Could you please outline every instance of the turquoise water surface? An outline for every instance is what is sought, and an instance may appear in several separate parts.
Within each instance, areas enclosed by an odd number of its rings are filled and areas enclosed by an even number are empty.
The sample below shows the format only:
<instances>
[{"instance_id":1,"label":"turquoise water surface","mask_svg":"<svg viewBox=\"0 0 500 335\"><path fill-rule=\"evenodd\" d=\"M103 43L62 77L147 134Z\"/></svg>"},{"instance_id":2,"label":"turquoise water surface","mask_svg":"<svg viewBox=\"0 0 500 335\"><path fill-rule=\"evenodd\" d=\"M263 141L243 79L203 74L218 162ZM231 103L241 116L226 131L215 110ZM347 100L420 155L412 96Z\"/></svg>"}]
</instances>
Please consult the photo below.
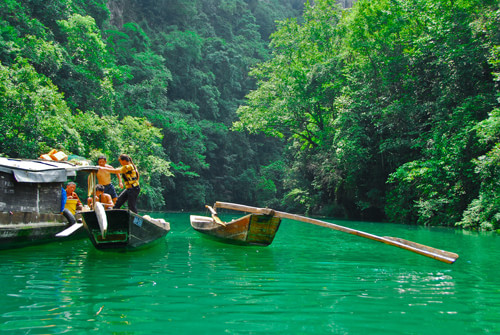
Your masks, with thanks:
<instances>
[{"instance_id":1,"label":"turquoise water surface","mask_svg":"<svg viewBox=\"0 0 500 335\"><path fill-rule=\"evenodd\" d=\"M148 249L125 253L97 251L87 239L12 250L0 251L0 334L85 334L94 331L107 334L500 334L500 235L439 228L429 228L380 223L333 221L338 224L382 236L395 236L460 254L458 261L451 265L374 241L306 223L284 220L273 243L267 247L246 247L224 244L204 238L190 227L189 214L153 213L153 217L162 217L171 223L171 231L162 242Z\"/></svg>"}]
</instances>

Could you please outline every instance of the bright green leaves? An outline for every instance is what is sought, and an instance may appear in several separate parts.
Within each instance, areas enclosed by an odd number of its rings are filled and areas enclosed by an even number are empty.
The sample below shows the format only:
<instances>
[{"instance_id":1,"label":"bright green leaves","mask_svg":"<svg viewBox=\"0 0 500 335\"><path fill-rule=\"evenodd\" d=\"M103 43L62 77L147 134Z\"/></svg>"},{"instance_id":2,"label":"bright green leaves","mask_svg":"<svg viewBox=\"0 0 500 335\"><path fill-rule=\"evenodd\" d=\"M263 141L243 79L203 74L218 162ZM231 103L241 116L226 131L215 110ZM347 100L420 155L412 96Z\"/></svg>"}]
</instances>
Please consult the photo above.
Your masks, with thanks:
<instances>
[{"instance_id":1,"label":"bright green leaves","mask_svg":"<svg viewBox=\"0 0 500 335\"><path fill-rule=\"evenodd\" d=\"M99 70L109 62L107 58L106 46L102 39L101 33L98 27L96 26L95 21L92 17L75 14L67 20L59 22L62 32L65 33L67 41L66 45L66 49L69 54L72 61L76 66L84 66L90 72L99 77Z\"/></svg>"},{"instance_id":2,"label":"bright green leaves","mask_svg":"<svg viewBox=\"0 0 500 335\"><path fill-rule=\"evenodd\" d=\"M468 0L454 2L429 0L406 1L398 0L358 1L352 10L340 13L333 2L324 0L307 7L301 25L294 20L283 21L272 37L273 58L255 67L251 73L258 81L259 88L247 94L247 104L238 109L240 120L234 124L235 128L286 138L290 141L289 152L294 161L286 181L290 190L290 199L296 198L309 208L331 208L331 214L344 213L350 216L377 218L384 208L391 220L434 225L453 225L460 220L465 209L473 202L471 213L478 213L478 208L491 208L497 186L488 188L481 180L496 175L494 164L498 133L494 116L482 122L496 105L491 71L498 63L495 51L498 45L498 4ZM493 211L485 211L489 223L481 226L495 227Z\"/></svg>"},{"instance_id":3,"label":"bright green leaves","mask_svg":"<svg viewBox=\"0 0 500 335\"><path fill-rule=\"evenodd\" d=\"M478 134L480 144L484 146L485 153L473 160L480 187L478 196L468 205L467 209L464 213L463 219L458 224L459 226L483 229L500 229L500 130L500 110L497 106L488 116L486 119L478 123L474 129ZM486 32L491 37L485 41L489 42L485 44L490 46L491 54L489 62L493 68L494 80L498 83L500 80L499 76L500 70L500 41L496 33L492 32L498 32L499 20L499 10L485 14L485 19L478 24L481 32ZM497 98L500 96L497 85Z\"/></svg>"},{"instance_id":4,"label":"bright green leaves","mask_svg":"<svg viewBox=\"0 0 500 335\"><path fill-rule=\"evenodd\" d=\"M322 133L331 116L331 91L336 86L327 84L339 79L338 73L331 71L335 65L334 52L337 34L336 26L340 16L340 11L334 6L334 2L320 1L316 6L307 8L305 16L306 22L301 26L294 20L288 20L281 23L277 32L272 35L273 59L257 66L251 73L258 80L259 88L247 95L248 102L237 110L241 119L234 125L236 129L246 129L252 132L261 131L269 135L281 137L291 135L305 146L315 146L319 145L323 137Z\"/></svg>"},{"instance_id":5,"label":"bright green leaves","mask_svg":"<svg viewBox=\"0 0 500 335\"><path fill-rule=\"evenodd\" d=\"M24 47L23 54L34 65L38 72L49 77L55 77L55 75L63 66L65 59L65 53L63 48L59 44L32 36L33 35L27 35L24 40Z\"/></svg>"},{"instance_id":6,"label":"bright green leaves","mask_svg":"<svg viewBox=\"0 0 500 335\"><path fill-rule=\"evenodd\" d=\"M68 98L75 109L76 108L88 110L92 110L101 115L108 115L112 112L115 101L115 94L113 84L114 76L118 74L113 67L111 57L108 53L100 31L92 17L74 14L67 20L62 20L58 22L63 33L66 41L63 45L69 57L71 64L67 70L68 79L62 80L61 85L62 89L68 94Z\"/></svg>"},{"instance_id":7,"label":"bright green leaves","mask_svg":"<svg viewBox=\"0 0 500 335\"><path fill-rule=\"evenodd\" d=\"M70 144L77 146L82 142L79 136L66 127L67 121L71 118L71 114L61 94L49 79L39 74L25 61L21 60L11 67L0 65L0 117L2 121L0 127L0 153L14 157L36 158L40 153L48 152L51 148L66 149Z\"/></svg>"}]
</instances>

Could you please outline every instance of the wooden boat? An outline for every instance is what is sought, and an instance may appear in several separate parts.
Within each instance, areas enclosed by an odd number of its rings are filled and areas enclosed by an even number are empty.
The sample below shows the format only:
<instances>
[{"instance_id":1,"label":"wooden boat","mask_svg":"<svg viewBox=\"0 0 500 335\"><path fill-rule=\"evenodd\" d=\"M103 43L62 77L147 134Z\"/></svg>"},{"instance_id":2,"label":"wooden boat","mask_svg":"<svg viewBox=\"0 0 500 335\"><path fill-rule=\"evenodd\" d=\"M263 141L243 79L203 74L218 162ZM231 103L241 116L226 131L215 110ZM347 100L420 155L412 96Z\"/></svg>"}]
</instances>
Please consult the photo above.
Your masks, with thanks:
<instances>
[{"instance_id":1,"label":"wooden boat","mask_svg":"<svg viewBox=\"0 0 500 335\"><path fill-rule=\"evenodd\" d=\"M57 238L56 234L67 229L75 219L70 220L61 213L62 184L67 182L69 177L74 177L78 171L90 168L86 166L78 165L67 162L40 160L17 159L0 157L0 249L5 249L22 247L67 239L85 238L84 232Z\"/></svg>"},{"instance_id":2,"label":"wooden boat","mask_svg":"<svg viewBox=\"0 0 500 335\"><path fill-rule=\"evenodd\" d=\"M147 215L141 216L128 210L118 209L105 210L101 202L95 202L96 186L96 173L100 167L89 167L85 170L90 173L88 180L88 195L92 200L92 210L86 204L80 214L83 219L82 223L75 223L71 226L58 234L56 235L62 237L71 235L83 226L92 243L97 249L102 250L116 249L121 250L132 250L148 246L164 237L170 230L170 224L162 219L154 219Z\"/></svg>"},{"instance_id":3,"label":"wooden boat","mask_svg":"<svg viewBox=\"0 0 500 335\"><path fill-rule=\"evenodd\" d=\"M226 223L221 221L212 207L207 206L212 213L212 217L191 215L190 220L192 228L210 238L228 243L242 245L251 245L266 246L271 244L280 225L281 219L270 214L250 214Z\"/></svg>"},{"instance_id":4,"label":"wooden boat","mask_svg":"<svg viewBox=\"0 0 500 335\"><path fill-rule=\"evenodd\" d=\"M162 219L154 219L148 216L141 216L128 210L120 209L113 209L104 211L104 221L96 205L96 211L85 211L81 213L83 220L83 224L91 241L95 247L100 250L118 249L123 250L132 250L152 245L155 242L161 241L161 238L167 235L170 230L170 224ZM103 226L103 221L107 222Z\"/></svg>"},{"instance_id":5,"label":"wooden boat","mask_svg":"<svg viewBox=\"0 0 500 335\"><path fill-rule=\"evenodd\" d=\"M254 214L259 214L270 215L275 218L282 218L300 221L324 227L354 235L397 247L403 249L443 262L450 264L454 263L458 259L459 255L455 253L435 248L396 237L383 236L379 236L365 232L342 226L329 222L289 213L277 211L267 208L260 208L237 204L224 202L216 202L214 208L221 208L250 213ZM217 221L218 218L215 209L208 207L212 213L212 218Z\"/></svg>"}]
</instances>

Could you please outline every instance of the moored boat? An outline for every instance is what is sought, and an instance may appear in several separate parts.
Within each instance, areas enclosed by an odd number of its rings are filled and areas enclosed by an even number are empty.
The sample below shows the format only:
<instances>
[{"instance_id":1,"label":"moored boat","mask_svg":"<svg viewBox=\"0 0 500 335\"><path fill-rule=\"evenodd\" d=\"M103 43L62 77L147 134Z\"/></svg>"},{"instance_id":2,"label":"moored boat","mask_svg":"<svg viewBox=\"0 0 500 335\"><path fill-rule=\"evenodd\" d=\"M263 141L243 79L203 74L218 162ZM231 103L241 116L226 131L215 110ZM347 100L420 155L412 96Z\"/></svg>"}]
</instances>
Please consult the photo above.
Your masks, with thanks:
<instances>
[{"instance_id":1,"label":"moored boat","mask_svg":"<svg viewBox=\"0 0 500 335\"><path fill-rule=\"evenodd\" d=\"M225 202L216 202L213 208L221 208L255 214L260 214L271 215L277 218L282 218L294 220L312 224L328 228L368 239L390 245L416 253L445 263L452 264L458 259L459 255L455 253L440 249L435 248L396 237L384 236L378 236L373 234L343 226L334 223L303 216L284 212L277 211L267 208L261 208ZM208 206L206 207L211 210L213 219L217 219L215 210Z\"/></svg>"},{"instance_id":2,"label":"moored boat","mask_svg":"<svg viewBox=\"0 0 500 335\"><path fill-rule=\"evenodd\" d=\"M272 213L266 214L250 214L228 222L222 222L213 208L207 206L212 213L212 217L193 215L190 216L191 225L193 229L207 237L224 242L232 244L245 245L267 246L272 243L281 223L281 219L272 215Z\"/></svg>"},{"instance_id":3,"label":"moored boat","mask_svg":"<svg viewBox=\"0 0 500 335\"><path fill-rule=\"evenodd\" d=\"M68 177L75 177L77 171L90 168L65 162L41 160L16 159L0 157L0 249L15 248L67 239L84 238L84 234L75 234L62 238L56 238L56 234L64 230L74 223L74 217L70 220L61 213L62 185L68 181Z\"/></svg>"},{"instance_id":4,"label":"moored boat","mask_svg":"<svg viewBox=\"0 0 500 335\"><path fill-rule=\"evenodd\" d=\"M154 219L148 216L141 216L128 210L121 209L101 210L101 212L96 205L96 211L83 211L81 214L83 218L83 224L92 243L98 250L132 250L152 245L155 242L159 242L170 230L170 224L162 219Z\"/></svg>"}]
</instances>

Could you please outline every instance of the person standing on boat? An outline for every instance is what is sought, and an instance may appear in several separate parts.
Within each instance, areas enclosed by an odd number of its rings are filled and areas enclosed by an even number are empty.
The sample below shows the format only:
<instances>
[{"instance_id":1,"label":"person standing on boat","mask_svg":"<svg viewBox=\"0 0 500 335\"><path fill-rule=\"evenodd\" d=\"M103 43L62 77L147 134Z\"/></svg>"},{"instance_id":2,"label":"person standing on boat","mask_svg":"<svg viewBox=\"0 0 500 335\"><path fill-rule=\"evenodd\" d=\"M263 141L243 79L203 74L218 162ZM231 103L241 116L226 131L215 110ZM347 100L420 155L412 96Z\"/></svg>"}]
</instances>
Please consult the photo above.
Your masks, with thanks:
<instances>
[{"instance_id":1,"label":"person standing on boat","mask_svg":"<svg viewBox=\"0 0 500 335\"><path fill-rule=\"evenodd\" d=\"M140 192L139 179L139 174L137 169L130 156L123 154L118 158L122 168L102 167L99 168L107 171L111 173L120 173L123 179L125 186L125 190L119 195L114 207L115 209L119 209L126 202L128 202L128 207L131 212L137 213L137 199Z\"/></svg>"},{"instance_id":2,"label":"person standing on boat","mask_svg":"<svg viewBox=\"0 0 500 335\"><path fill-rule=\"evenodd\" d=\"M111 182L111 173L108 171L100 168L97 172L97 182L104 186L104 192L110 195L113 200L113 204L116 204L116 200L118 199L118 195L116 192L115 188ZM107 163L106 156L100 156L97 159L97 164L101 167L107 167L112 169L113 167ZM120 173L115 173L118 178L118 185L123 189L122 177L121 179Z\"/></svg>"},{"instance_id":3,"label":"person standing on boat","mask_svg":"<svg viewBox=\"0 0 500 335\"><path fill-rule=\"evenodd\" d=\"M111 174L108 170L100 169L97 173L97 178L98 184L104 185L104 192L110 195L114 205L116 202L118 196L114 186L111 182ZM107 160L106 156L99 156L97 162L99 167L104 167L113 168L111 165L107 164ZM116 173L119 183L119 187L123 189L123 185L120 173Z\"/></svg>"}]
</instances>

